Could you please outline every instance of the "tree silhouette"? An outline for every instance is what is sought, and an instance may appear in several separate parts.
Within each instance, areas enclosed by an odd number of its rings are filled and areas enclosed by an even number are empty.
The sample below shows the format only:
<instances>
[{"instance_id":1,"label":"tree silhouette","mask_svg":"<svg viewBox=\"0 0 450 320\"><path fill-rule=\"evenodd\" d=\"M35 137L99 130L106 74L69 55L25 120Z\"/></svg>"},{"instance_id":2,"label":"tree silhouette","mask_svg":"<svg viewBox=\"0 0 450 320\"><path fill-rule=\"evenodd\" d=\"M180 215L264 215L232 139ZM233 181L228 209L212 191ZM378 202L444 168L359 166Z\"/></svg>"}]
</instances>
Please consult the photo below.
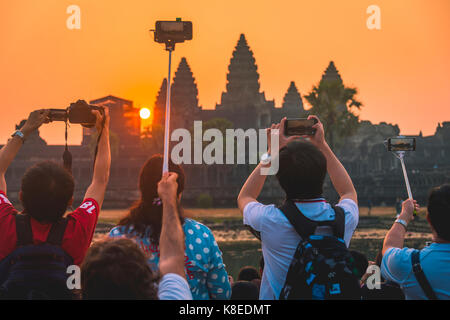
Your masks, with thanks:
<instances>
[{"instance_id":1,"label":"tree silhouette","mask_svg":"<svg viewBox=\"0 0 450 320\"><path fill-rule=\"evenodd\" d=\"M330 65L318 85L314 86L309 94L303 96L311 106L309 113L318 116L324 125L326 139L331 148L338 148L342 143L344 138L353 135L359 127L359 116L354 113L355 109L360 109L362 105L355 97L358 89L345 86L331 61Z\"/></svg>"}]
</instances>

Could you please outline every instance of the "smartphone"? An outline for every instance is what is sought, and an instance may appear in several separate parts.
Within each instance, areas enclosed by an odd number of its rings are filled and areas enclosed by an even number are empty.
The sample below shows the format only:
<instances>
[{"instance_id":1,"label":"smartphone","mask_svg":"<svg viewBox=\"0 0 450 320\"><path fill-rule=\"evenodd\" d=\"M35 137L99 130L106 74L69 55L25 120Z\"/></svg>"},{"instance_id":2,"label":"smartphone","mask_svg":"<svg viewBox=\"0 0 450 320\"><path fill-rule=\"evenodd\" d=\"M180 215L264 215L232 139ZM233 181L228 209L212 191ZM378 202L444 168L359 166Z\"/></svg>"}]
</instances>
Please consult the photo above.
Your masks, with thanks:
<instances>
[{"instance_id":1,"label":"smartphone","mask_svg":"<svg viewBox=\"0 0 450 320\"><path fill-rule=\"evenodd\" d=\"M416 147L416 139L414 138L402 138L396 137L398 138L389 138L388 141L388 151L415 151Z\"/></svg>"},{"instance_id":2,"label":"smartphone","mask_svg":"<svg viewBox=\"0 0 450 320\"><path fill-rule=\"evenodd\" d=\"M317 130L311 127L317 123L317 119L313 118L311 119L301 118L297 118L295 119L286 119L285 124L284 132L286 136L300 135L304 135L313 136L316 131Z\"/></svg>"}]
</instances>

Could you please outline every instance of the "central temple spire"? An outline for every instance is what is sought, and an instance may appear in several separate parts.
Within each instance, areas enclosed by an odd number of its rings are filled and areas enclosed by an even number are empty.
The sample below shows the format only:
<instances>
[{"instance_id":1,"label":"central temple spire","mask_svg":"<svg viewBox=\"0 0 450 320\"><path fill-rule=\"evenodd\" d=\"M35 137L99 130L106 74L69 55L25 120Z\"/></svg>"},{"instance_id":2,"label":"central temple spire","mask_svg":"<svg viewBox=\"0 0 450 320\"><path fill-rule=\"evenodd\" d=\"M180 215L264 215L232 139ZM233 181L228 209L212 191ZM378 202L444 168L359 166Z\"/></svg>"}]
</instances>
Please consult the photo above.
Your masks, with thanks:
<instances>
[{"instance_id":1,"label":"central temple spire","mask_svg":"<svg viewBox=\"0 0 450 320\"><path fill-rule=\"evenodd\" d=\"M226 91L222 97L222 104L232 101L245 99L253 100L259 93L260 87L258 69L252 52L249 47L244 34L241 34L237 44L233 52L228 69Z\"/></svg>"}]
</instances>

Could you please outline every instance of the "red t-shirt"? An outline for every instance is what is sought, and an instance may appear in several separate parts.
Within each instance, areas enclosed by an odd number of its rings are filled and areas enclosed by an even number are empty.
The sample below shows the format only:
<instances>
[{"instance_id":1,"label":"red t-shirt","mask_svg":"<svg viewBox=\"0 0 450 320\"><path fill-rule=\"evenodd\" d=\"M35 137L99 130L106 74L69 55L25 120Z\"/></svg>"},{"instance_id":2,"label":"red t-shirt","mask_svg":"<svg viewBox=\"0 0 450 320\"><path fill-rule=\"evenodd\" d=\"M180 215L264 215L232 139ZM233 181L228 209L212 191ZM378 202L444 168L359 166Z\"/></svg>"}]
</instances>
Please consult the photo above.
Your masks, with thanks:
<instances>
[{"instance_id":1,"label":"red t-shirt","mask_svg":"<svg viewBox=\"0 0 450 320\"><path fill-rule=\"evenodd\" d=\"M82 262L91 242L97 222L99 213L99 207L97 202L92 197L84 200L82 204L74 211L67 216L68 221L62 244L62 249L73 258L74 264L78 265ZM17 243L16 226L14 213L17 212L3 191L0 191L0 260L2 260L16 249ZM42 224L31 217L31 222L34 244L45 243L52 224Z\"/></svg>"}]
</instances>

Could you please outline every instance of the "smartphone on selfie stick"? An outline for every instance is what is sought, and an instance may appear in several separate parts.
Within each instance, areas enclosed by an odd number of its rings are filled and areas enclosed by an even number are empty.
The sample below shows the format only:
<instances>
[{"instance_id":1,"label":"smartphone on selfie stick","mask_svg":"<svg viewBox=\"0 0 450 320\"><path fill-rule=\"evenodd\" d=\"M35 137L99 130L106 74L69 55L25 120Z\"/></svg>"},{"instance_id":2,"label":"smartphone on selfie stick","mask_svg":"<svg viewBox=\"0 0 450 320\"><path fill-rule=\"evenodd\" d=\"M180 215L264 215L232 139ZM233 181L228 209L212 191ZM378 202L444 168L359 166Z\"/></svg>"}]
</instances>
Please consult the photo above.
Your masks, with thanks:
<instances>
[{"instance_id":1,"label":"smartphone on selfie stick","mask_svg":"<svg viewBox=\"0 0 450 320\"><path fill-rule=\"evenodd\" d=\"M165 43L165 50L169 52L169 59L168 70L166 102L165 117L164 149L163 166L163 174L169 171L169 145L170 123L170 108L171 86L171 61L172 53L175 49L175 44L184 42L184 41L192 39L192 22L188 21L182 21L180 17L173 21L156 21L155 25L155 29L149 30L154 32L154 41L158 43Z\"/></svg>"},{"instance_id":2,"label":"smartphone on selfie stick","mask_svg":"<svg viewBox=\"0 0 450 320\"><path fill-rule=\"evenodd\" d=\"M406 186L409 199L413 199L410 185L405 165L404 159L406 152L415 151L416 147L416 138L408 138L404 136L398 136L396 137L390 138L385 141L388 151L393 152L396 157L400 160L402 168L404 178ZM414 217L417 213L414 209Z\"/></svg>"}]
</instances>

